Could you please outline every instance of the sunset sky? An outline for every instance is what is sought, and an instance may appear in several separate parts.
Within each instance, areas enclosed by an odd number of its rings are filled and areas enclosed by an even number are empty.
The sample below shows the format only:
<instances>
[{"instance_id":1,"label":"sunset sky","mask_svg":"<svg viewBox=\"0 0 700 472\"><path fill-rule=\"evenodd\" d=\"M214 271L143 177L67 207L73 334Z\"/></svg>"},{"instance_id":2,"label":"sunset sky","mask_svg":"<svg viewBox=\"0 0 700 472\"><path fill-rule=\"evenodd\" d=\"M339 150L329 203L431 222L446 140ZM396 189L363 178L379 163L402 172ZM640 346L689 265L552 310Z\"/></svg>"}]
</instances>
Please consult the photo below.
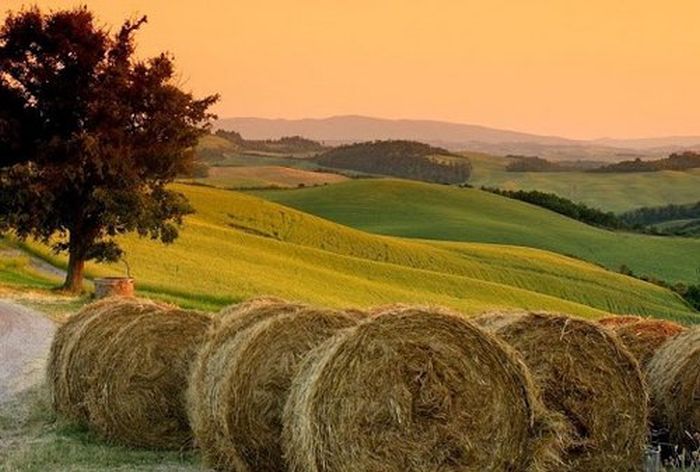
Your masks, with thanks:
<instances>
[{"instance_id":1,"label":"sunset sky","mask_svg":"<svg viewBox=\"0 0 700 472\"><path fill-rule=\"evenodd\" d=\"M99 0L93 1L49 0L37 2L41 7L58 8L86 3L105 23L115 25L127 17L145 13L150 20L138 37L142 54L150 55L166 49L175 55L183 85L198 94L221 93L222 99L216 110L221 117L248 116L292 118L355 114L392 118L416 118L437 119L578 138L617 137L645 137L663 135L700 134L700 29L700 0L487 0L334 0L253 0ZM28 3L22 0L0 0L1 10L16 9Z\"/></svg>"}]
</instances>

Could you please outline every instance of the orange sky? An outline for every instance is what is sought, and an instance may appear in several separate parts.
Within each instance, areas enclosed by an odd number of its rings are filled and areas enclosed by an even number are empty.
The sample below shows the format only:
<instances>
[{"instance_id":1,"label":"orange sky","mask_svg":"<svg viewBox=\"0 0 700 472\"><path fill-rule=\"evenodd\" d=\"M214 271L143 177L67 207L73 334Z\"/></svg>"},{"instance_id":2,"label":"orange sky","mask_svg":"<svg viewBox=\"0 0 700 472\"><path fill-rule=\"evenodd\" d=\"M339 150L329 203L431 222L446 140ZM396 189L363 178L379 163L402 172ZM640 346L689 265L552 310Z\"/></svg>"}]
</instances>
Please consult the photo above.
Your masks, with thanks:
<instances>
[{"instance_id":1,"label":"orange sky","mask_svg":"<svg viewBox=\"0 0 700 472\"><path fill-rule=\"evenodd\" d=\"M164 49L174 53L185 86L199 94L219 92L223 97L216 110L220 116L319 117L341 114L360 114L383 117L439 119L572 137L639 137L676 134L700 134L700 29L700 0L293 0L95 0L91 1L43 0L38 5L52 8L87 3L105 22L116 25L122 18L140 13L149 15L150 22L138 37L142 52L150 55ZM27 0L0 0L2 10L20 8Z\"/></svg>"}]
</instances>

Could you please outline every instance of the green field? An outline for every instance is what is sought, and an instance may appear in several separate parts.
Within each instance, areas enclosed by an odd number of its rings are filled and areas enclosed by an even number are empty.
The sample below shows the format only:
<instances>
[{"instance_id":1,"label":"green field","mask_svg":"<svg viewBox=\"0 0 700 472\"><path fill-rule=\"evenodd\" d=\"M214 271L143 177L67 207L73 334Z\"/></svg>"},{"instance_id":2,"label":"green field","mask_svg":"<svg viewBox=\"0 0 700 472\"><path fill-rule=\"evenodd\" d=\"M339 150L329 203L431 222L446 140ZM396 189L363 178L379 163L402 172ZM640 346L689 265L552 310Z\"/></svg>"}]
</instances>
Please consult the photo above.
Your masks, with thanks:
<instances>
[{"instance_id":1,"label":"green field","mask_svg":"<svg viewBox=\"0 0 700 472\"><path fill-rule=\"evenodd\" d=\"M509 190L537 190L553 193L572 200L609 211L621 212L641 207L653 207L674 204L690 203L700 201L700 169L683 172L672 171L635 173L539 172L506 172L505 167L509 159L502 157L471 153L465 153L473 164L473 172L469 183L478 187L483 186L496 187Z\"/></svg>"},{"instance_id":2,"label":"green field","mask_svg":"<svg viewBox=\"0 0 700 472\"><path fill-rule=\"evenodd\" d=\"M373 233L413 238L505 244L533 247L570 255L616 270L623 264L631 268L635 273L649 275L671 282L697 283L700 275L700 239L661 237L609 231L592 227L538 207L478 190L386 179L370 181L351 181L322 188L281 191L253 192L263 197L342 224Z\"/></svg>"},{"instance_id":3,"label":"green field","mask_svg":"<svg viewBox=\"0 0 700 472\"><path fill-rule=\"evenodd\" d=\"M696 322L696 317L682 300L671 292L581 261L534 249L484 244L430 242L374 235L335 224L246 194L203 187L179 185L198 211L189 218L179 240L169 246L130 236L122 240L140 292L144 295L167 299L189 306L212 309L250 297L266 294L331 306L365 306L397 302L431 303L450 306L468 313L501 308L521 308L554 310L595 317L605 312L646 314ZM88 272L92 276L124 273L121 266L89 265ZM66 263L39 245L32 245L31 249L59 265ZM344 183L326 187L344 189Z\"/></svg>"}]
</instances>

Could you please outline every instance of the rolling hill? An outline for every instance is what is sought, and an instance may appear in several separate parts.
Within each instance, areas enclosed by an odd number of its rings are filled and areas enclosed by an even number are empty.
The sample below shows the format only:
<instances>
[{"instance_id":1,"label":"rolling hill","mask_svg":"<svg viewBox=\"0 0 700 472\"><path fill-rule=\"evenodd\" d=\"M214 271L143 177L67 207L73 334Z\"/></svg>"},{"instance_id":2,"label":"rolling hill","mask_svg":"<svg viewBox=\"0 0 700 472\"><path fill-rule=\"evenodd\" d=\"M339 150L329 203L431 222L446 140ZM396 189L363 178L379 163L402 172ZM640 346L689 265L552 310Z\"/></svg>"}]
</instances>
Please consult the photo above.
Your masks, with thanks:
<instances>
[{"instance_id":1,"label":"rolling hill","mask_svg":"<svg viewBox=\"0 0 700 472\"><path fill-rule=\"evenodd\" d=\"M511 154L536 155L554 159L567 160L588 159L614 161L635 157L662 157L671 152L700 145L700 137L663 137L648 139L625 139L577 140L554 136L546 136L474 125L431 120L387 119L351 115L314 119L271 119L248 117L225 118L217 122L217 128L239 132L248 139L272 139L287 136L297 135L331 144L379 140L416 140L443 147L453 151L468 150L504 155Z\"/></svg>"},{"instance_id":2,"label":"rolling hill","mask_svg":"<svg viewBox=\"0 0 700 472\"><path fill-rule=\"evenodd\" d=\"M463 153L472 162L472 172L470 183L475 186L497 187L508 190L538 190L556 194L571 200L608 211L621 212L641 207L652 207L663 206L671 203L680 204L700 201L700 169L685 171L662 171L650 173L591 173L578 171L549 173L541 172L509 172L505 170L507 163L512 162L509 158L477 153Z\"/></svg>"},{"instance_id":3,"label":"rolling hill","mask_svg":"<svg viewBox=\"0 0 700 472\"><path fill-rule=\"evenodd\" d=\"M574 256L616 270L625 264L638 274L650 275L671 282L697 283L700 266L700 240L613 232L592 227L541 208L478 190L386 179L369 181L357 180L321 188L284 191L255 192L255 194L288 206L349 226L374 233L405 237L449 241L462 241L526 246Z\"/></svg>"},{"instance_id":4,"label":"rolling hill","mask_svg":"<svg viewBox=\"0 0 700 472\"><path fill-rule=\"evenodd\" d=\"M485 244L442 243L373 235L343 226L245 194L203 187L177 185L177 189L185 193L198 212L188 218L180 239L168 247L149 240L127 237L122 240L140 293L202 308L215 308L249 297L267 294L332 306L362 306L398 302L432 303L450 306L468 313L497 308L524 308L554 310L595 317L606 312L645 314L695 322L697 317L678 296L665 289L611 272L591 264L541 250ZM91 276L123 274L123 266L90 264L87 271ZM33 243L29 249L58 265L65 265L65 259L54 257L46 247Z\"/></svg>"}]
</instances>

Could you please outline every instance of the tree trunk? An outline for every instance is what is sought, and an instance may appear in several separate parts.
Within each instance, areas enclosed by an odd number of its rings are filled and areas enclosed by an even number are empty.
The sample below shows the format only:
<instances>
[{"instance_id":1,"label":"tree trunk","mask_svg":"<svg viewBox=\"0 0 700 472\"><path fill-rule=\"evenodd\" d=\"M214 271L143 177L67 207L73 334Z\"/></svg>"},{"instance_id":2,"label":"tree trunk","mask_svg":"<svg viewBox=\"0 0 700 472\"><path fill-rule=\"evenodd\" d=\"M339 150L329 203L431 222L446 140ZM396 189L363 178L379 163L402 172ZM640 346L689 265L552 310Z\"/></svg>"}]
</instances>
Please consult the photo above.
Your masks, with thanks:
<instances>
[{"instance_id":1,"label":"tree trunk","mask_svg":"<svg viewBox=\"0 0 700 472\"><path fill-rule=\"evenodd\" d=\"M64 284L62 288L67 291L74 293L79 293L83 291L83 286L85 259L85 251L83 250L83 246L74 233L71 232L69 244L69 257L67 274Z\"/></svg>"}]
</instances>

